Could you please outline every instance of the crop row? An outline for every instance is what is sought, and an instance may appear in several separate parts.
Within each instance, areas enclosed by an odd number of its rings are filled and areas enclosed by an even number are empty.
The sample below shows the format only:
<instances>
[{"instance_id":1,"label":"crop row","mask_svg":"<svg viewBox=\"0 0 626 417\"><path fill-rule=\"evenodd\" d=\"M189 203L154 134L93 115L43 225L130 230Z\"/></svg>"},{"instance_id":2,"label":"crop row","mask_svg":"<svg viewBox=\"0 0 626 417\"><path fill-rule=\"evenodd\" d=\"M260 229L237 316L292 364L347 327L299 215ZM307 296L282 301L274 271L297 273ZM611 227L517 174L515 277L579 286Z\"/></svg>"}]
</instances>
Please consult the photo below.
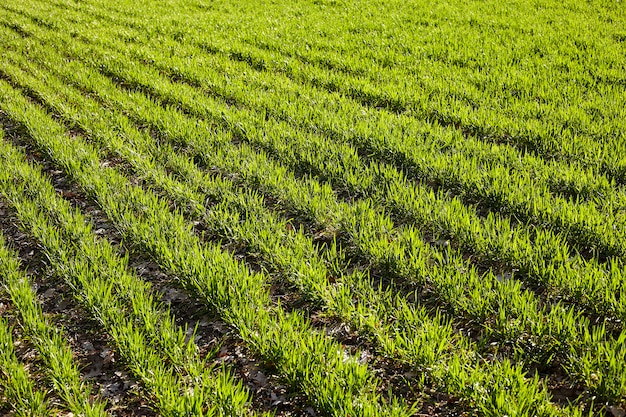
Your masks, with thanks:
<instances>
[{"instance_id":1,"label":"crop row","mask_svg":"<svg viewBox=\"0 0 626 417\"><path fill-rule=\"evenodd\" d=\"M2 349L0 352L0 371L4 377L4 381L1 387L4 395L8 400L12 401L15 414L21 416L45 416L49 414L44 394L36 389L33 382L23 364L19 362L14 349L14 341L9 327L4 319L0 319L0 346Z\"/></svg>"},{"instance_id":2,"label":"crop row","mask_svg":"<svg viewBox=\"0 0 626 417\"><path fill-rule=\"evenodd\" d=\"M120 258L106 241L97 240L83 217L75 212L68 202L62 199L36 168L26 163L23 156L3 140L2 145L2 161L10 167L2 173L2 194L11 203L24 227L44 248L54 272L65 279L95 320L101 323L114 340L121 355L135 375L140 378L154 399L156 409L165 415L188 413L197 415L212 414L219 410L224 414L245 414L246 392L226 374L214 373L208 365L200 359L192 344L185 342L185 331L177 329L172 318L154 302L148 285L128 272L124 258Z\"/></svg>"},{"instance_id":3,"label":"crop row","mask_svg":"<svg viewBox=\"0 0 626 417\"><path fill-rule=\"evenodd\" d=\"M3 287L14 304L19 316L23 331L35 348L44 365L47 376L55 391L64 402L67 409L74 413L87 416L106 416L103 401L91 401L90 387L82 383L77 365L73 360L72 353L60 330L45 318L27 275L20 268L16 255L7 246L4 238L0 233L0 273ZM45 394L37 389L25 366L17 359L11 330L4 319L0 319L0 370L3 376L4 394L15 404L17 415L50 415L52 408L45 398Z\"/></svg>"}]
</instances>

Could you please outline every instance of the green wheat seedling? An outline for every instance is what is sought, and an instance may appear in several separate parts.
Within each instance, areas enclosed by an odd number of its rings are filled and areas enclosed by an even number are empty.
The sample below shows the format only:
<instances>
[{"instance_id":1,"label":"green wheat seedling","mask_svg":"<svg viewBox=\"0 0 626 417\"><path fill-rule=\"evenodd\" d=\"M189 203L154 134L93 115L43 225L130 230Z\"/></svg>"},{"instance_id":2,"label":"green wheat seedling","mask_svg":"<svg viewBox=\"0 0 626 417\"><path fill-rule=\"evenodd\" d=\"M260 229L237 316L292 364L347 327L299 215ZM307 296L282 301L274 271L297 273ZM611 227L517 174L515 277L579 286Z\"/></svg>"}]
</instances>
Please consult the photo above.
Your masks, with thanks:
<instances>
[{"instance_id":1,"label":"green wheat seedling","mask_svg":"<svg viewBox=\"0 0 626 417\"><path fill-rule=\"evenodd\" d=\"M0 275L4 278L2 283L6 291L12 300L19 314L24 333L30 340L37 350L45 366L47 375L55 391L64 402L69 410L77 414L88 416L103 416L108 415L104 410L106 403L101 400L92 401L90 386L82 382L77 364L73 361L73 355L67 342L60 331L45 319L38 300L33 292L29 279L19 268L19 264L15 255L11 253L5 245L4 239L0 234Z\"/></svg>"},{"instance_id":2,"label":"green wheat seedling","mask_svg":"<svg viewBox=\"0 0 626 417\"><path fill-rule=\"evenodd\" d=\"M21 417L32 416L43 417L52 415L52 411L49 407L44 393L35 388L35 384L24 365L20 363L15 353L14 346L14 341L11 333L11 329L3 318L0 318L0 377L0 392L10 403L15 414Z\"/></svg>"}]
</instances>

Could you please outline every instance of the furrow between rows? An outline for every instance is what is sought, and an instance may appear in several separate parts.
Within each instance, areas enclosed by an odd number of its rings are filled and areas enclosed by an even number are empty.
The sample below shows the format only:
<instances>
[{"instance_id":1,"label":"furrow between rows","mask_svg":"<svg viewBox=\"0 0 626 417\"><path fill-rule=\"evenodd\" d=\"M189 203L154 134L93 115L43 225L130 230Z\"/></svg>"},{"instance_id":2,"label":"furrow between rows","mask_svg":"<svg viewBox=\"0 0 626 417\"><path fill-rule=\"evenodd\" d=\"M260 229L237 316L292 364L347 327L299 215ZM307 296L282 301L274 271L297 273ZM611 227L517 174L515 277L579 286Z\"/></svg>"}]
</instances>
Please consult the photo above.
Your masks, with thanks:
<instances>
[{"instance_id":1,"label":"furrow between rows","mask_svg":"<svg viewBox=\"0 0 626 417\"><path fill-rule=\"evenodd\" d=\"M77 366L73 359L73 355L62 333L44 318L40 305L32 289L29 279L19 268L19 264L14 254L10 252L5 243L3 238L0 234L0 274L3 278L3 284L19 313L24 331L38 351L46 367L48 376L55 390L71 412L81 415L90 416L104 416L109 415L103 410L106 404L100 400L92 401L90 386L82 382Z\"/></svg>"}]
</instances>

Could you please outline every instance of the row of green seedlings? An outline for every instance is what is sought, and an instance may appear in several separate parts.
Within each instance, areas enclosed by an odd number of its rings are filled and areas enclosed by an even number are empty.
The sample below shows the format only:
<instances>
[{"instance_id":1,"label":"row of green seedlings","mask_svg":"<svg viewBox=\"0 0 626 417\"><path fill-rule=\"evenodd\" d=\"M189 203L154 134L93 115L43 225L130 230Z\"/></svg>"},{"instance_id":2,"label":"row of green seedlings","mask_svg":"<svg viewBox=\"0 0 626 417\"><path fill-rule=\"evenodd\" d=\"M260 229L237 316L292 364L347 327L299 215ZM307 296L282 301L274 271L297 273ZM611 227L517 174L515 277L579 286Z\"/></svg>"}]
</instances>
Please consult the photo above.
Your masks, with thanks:
<instances>
[{"instance_id":1,"label":"row of green seedlings","mask_svg":"<svg viewBox=\"0 0 626 417\"><path fill-rule=\"evenodd\" d=\"M492 211L495 207L524 219L540 224L547 222L554 228L562 231L570 243L582 250L591 250L593 254L599 257L618 255L626 250L623 222L619 209L622 205L623 192L609 192L605 209L598 209L593 202L574 202L558 197L552 197L546 187L536 187L529 172L524 179L514 182L513 177L522 178L518 171L494 163L490 175L484 174L487 163L479 163L458 153L456 164L451 164L447 155L409 146L398 140L393 145L386 145L384 149L375 151L382 156L397 153L403 154L402 160L410 159L409 177L417 176L410 169L416 169L415 160L424 165L417 171L422 172L444 171L435 174L433 181L446 184L444 188L453 190L470 203L482 202ZM379 193L386 179L368 184L358 177L358 167L350 166L358 163L357 150L347 144L335 158L339 159L338 163L330 163L320 172L330 175L333 169L352 169L353 175L344 178L343 185L354 193ZM130 83L138 83L145 88L152 88L145 85L145 80L152 81L152 75L144 75L142 79L128 79L134 75L120 69L118 61L104 65L99 56L98 63L118 77L126 77ZM300 132L285 132L284 123L275 123L282 136L301 135L308 142L334 143L333 139ZM245 112L251 122L242 126L247 131L262 123L267 127L264 114ZM243 120L236 110L233 120ZM276 103L284 102L284 97L275 97ZM129 71L140 71L145 74L145 69L134 68ZM169 96L166 100L175 100ZM310 152L321 148L316 147ZM367 151L374 150L368 147Z\"/></svg>"},{"instance_id":2,"label":"row of green seedlings","mask_svg":"<svg viewBox=\"0 0 626 417\"><path fill-rule=\"evenodd\" d=\"M87 130L90 135L102 137L101 141L107 144L113 143L115 139L115 133L107 135L103 132L107 132L107 125L117 123L123 126L128 125L128 121L113 120L105 119L99 124L94 124L93 119L94 121L93 115L98 112L98 106L93 104L91 106L80 108L80 104L76 102L76 97L72 98L68 95L66 95L61 98L57 98L57 105L51 104L55 107L60 108L60 103L67 103L68 107L73 108L73 118L72 123L77 123ZM161 120L168 124L175 124L176 120L171 121L171 117L164 113L162 114L156 113L155 108L150 111L153 117L153 124L155 119ZM140 137L136 133L133 135L131 130L123 129L125 140L135 144L138 143ZM180 195L180 191L179 196L174 198L188 206L194 202L192 201L202 201L201 197L196 197L190 200L185 201L185 199L190 197L184 195ZM455 297L453 298L457 303L470 305L472 300L469 300L465 297ZM359 243L363 246L371 243L370 238L373 236L370 234L363 234L363 240ZM388 256L383 249L378 255L378 262L390 262L384 257ZM265 246L267 252L276 251L275 246L266 243ZM502 320L502 323L508 323L509 319L506 314L502 314L500 320ZM549 320L550 323L558 323L563 319L557 315L553 320ZM218 152L215 159L218 161L224 158L224 154ZM412 241L413 245L417 242L419 242L419 236L415 235ZM365 218L366 221L362 223L370 222L371 224L377 224L381 223L379 219L378 222L372 223L370 218ZM61 90L63 86L61 82L55 87L52 89ZM383 238L378 237L378 241L387 241L388 236L383 236ZM479 277L476 274L474 282L475 281L474 287L476 283L481 282ZM284 185L284 179L277 178L276 184L280 184L281 180ZM487 310L483 313L484 315L483 319L487 317L490 311ZM55 103L48 95L45 99L49 102ZM135 151L128 151L124 154L129 155L133 155ZM478 296L482 294L476 294L476 299L483 299L486 297ZM80 117L81 114L90 114L90 117ZM247 160L246 162L241 165L245 166L250 166L250 164ZM212 144L213 149L213 153L216 154L215 148L215 144ZM263 164L255 163L252 167L263 165ZM50 81L51 81L50 75L45 77ZM338 211L334 208L327 211ZM424 258L417 258L424 262ZM234 226L228 225L231 230ZM493 305L493 297L490 297L492 303ZM422 272L423 275L427 275L428 273ZM178 186L179 191L182 187L183 186ZM385 246L389 249L389 243ZM572 321L573 317L569 317L570 321ZM388 227L391 229L393 225L392 224ZM217 194L223 194L223 191L219 191L221 192ZM353 219L356 218L353 212ZM41 89L41 85L36 87ZM404 253L404 249L401 249L402 253ZM285 197L280 196L281 200ZM245 209L249 212L250 208ZM262 235L265 235L269 232L266 232ZM459 265L457 262L453 265ZM536 320L542 322L545 320ZM38 75L35 79L40 78ZM84 102L81 106L85 106ZM257 214L257 216L261 216L261 214ZM403 243L407 243L406 239ZM414 270L417 268L413 267L412 269ZM92 124L90 126L90 120ZM355 223L359 222L357 220ZM195 127L197 128L197 124ZM168 153L166 150L166 154Z\"/></svg>"},{"instance_id":3,"label":"row of green seedlings","mask_svg":"<svg viewBox=\"0 0 626 417\"><path fill-rule=\"evenodd\" d=\"M8 248L5 238L0 233L0 268L1 286L11 300L18 315L23 337L27 338L36 350L41 361L46 379L63 402L62 407L76 415L93 416L106 416L105 408L106 403L98 397L92 400L92 390L89 384L82 382L79 371L71 350L61 330L45 317L27 274L21 270L19 261L15 253ZM5 319L0 318L0 373L4 376L1 380L0 385L3 389L4 394L16 415L21 416L49 416L59 411L52 406L46 394L33 379L25 365L16 356L12 331Z\"/></svg>"},{"instance_id":4,"label":"row of green seedlings","mask_svg":"<svg viewBox=\"0 0 626 417\"><path fill-rule=\"evenodd\" d=\"M272 34L263 32L263 28L255 28L252 40L249 35L250 31L236 30L236 34L242 33L245 39L233 39L232 32L224 31L217 33L201 24L185 36L180 36L180 29L168 22L159 22L158 33L146 36L147 29L140 18L133 18L110 11L110 5L97 4L87 8L83 2L78 6L65 2L60 3L63 13L76 9L93 14L110 26L125 22L127 26L137 28L145 34L129 33L128 29L122 31L123 40L135 42L137 38L153 40L156 46L163 41L163 34L168 34L188 42L193 42L206 51L224 53L232 58L247 62L256 68L286 75L292 79L342 93L371 107L389 107L393 110L406 112L407 107L423 117L424 113L446 125L461 125L466 133L470 133L482 138L510 141L512 136L522 140L517 146L523 149L531 148L540 150L542 155L549 157L564 153L570 155L568 159L595 166L608 165L601 160L611 158L609 173L612 177L624 168L615 151L616 141L614 137L615 128L591 120L581 108L582 104L572 98L572 88L567 89L568 99L577 103L574 109L559 104L554 112L542 108L538 111L552 115L564 113L568 124L582 124L586 134L570 134L566 141L558 127L548 126L536 120L528 122L513 121L513 126L506 127L502 124L507 118L500 112L493 112L492 106L474 104L491 95L461 82L466 79L476 84L476 77L481 78L481 72L466 74L457 68L452 69L454 77L450 77L450 65L437 63L434 69L423 68L428 62L420 61L420 71L441 75L447 82L435 81L435 85L407 85L417 78L395 73L394 68L374 68L364 80L341 73L341 68L352 64L362 48L347 53L343 50L327 49L324 45L317 49L308 44L302 47L308 55L322 54L325 58L335 53L333 64L313 63L299 52L285 48L285 42L272 43L258 33L267 34L270 39ZM616 94L610 90L596 93L597 85L593 92L584 94L589 106L596 113L613 101L606 99L607 95ZM464 96L474 90L474 97L456 100L453 104L446 101L445 97ZM503 72L496 77L488 76L499 81L494 84L502 94ZM522 99L517 107L534 109L538 105L528 106L528 99ZM599 143L594 139L610 135L611 142ZM520 128L512 127L520 124L529 128L532 132L520 132ZM389 96L414 95L422 91L422 96L407 98ZM450 90L455 83L461 85L456 92ZM576 112L580 113L576 122L570 120ZM619 120L622 118L605 116L604 120ZM220 20L220 16L213 13L211 21ZM260 44L261 48L250 46L250 42ZM619 106L613 113L623 111ZM571 84L571 73L566 81ZM449 79L460 80L450 84ZM373 62L369 56L364 61ZM470 107L462 101L473 103ZM481 87L490 83L480 82ZM616 177L623 179L623 172ZM595 96L593 101L589 98L590 94ZM420 83L424 83L424 78L420 77ZM223 33L229 33L225 40ZM515 88L521 88L518 81ZM533 132L537 127L541 132ZM550 85L554 85L553 76ZM399 87L397 80L402 80Z\"/></svg>"},{"instance_id":5,"label":"row of green seedlings","mask_svg":"<svg viewBox=\"0 0 626 417\"><path fill-rule=\"evenodd\" d=\"M384 353L434 374L432 379L440 380L450 392L458 392L460 388L477 409L482 409L488 415L500 415L504 413L525 413L529 408L542 409L546 393L534 387L538 381L524 380L520 368L496 365L493 369L468 369L462 377L448 370L447 351L458 344L456 356L451 362L461 364L470 358L467 343L453 336L450 326L438 318L430 320L423 308L415 309L402 297L388 293L378 294L364 274L357 273L345 277L339 269L329 270L325 263L342 263L333 246L328 261L313 255L315 251L312 241L299 233L288 233L287 224L266 212L263 202L254 194L246 193L240 196L230 183L204 176L190 161L177 155L169 148L156 151L151 137L132 130L123 116L110 117L94 103L90 106L67 94L61 94L57 101L47 95L47 104L59 108L64 105L73 113L72 120L100 143L130 163L141 177L154 183L178 204L188 208L206 222L215 232L244 244L252 251L260 251L269 263L310 298L323 305L329 314L350 322L360 332L373 338ZM186 179L185 184L169 180L164 171L154 168L151 161L155 153ZM516 383L499 386L497 395L484 396L484 391L496 380L504 381L508 379ZM202 206L204 195L222 202L215 206L208 208ZM328 276L335 276L340 285L333 285L328 282ZM52 91L62 91L62 85L50 85ZM357 210L353 215L354 222L359 222ZM478 382L483 390L475 390ZM112 130L116 124L121 131ZM507 400L493 401L499 397ZM425 255L420 262L427 262Z\"/></svg>"},{"instance_id":6,"label":"row of green seedlings","mask_svg":"<svg viewBox=\"0 0 626 417\"><path fill-rule=\"evenodd\" d=\"M238 331L243 340L269 363L273 363L287 383L300 390L317 407L330 415L408 415L411 411L392 398L382 403L377 391L378 383L369 370L354 357L348 355L340 345L321 333L313 330L307 320L297 313L289 314L272 304L268 294L266 274L251 273L244 264L234 260L233 255L223 252L218 244L203 245L182 216L169 211L167 204L155 196L129 184L128 180L116 171L101 167L96 152L77 138L68 143L67 132L40 109L30 103L7 84L2 82L2 109L15 121L27 127L33 140L58 166L62 168L91 196L96 199L103 210L129 239L150 253L164 270L179 278L182 283Z\"/></svg>"},{"instance_id":7,"label":"row of green seedlings","mask_svg":"<svg viewBox=\"0 0 626 417\"><path fill-rule=\"evenodd\" d=\"M108 242L96 239L85 219L57 194L38 169L26 163L23 155L7 142L1 141L0 160L10 168L2 172L0 182L2 195L10 202L23 226L42 246L49 260L52 271L64 279L72 289L76 297L110 336L127 367L143 384L156 411L165 416L186 415L254 415L248 409L249 393L223 369L215 369L199 356L197 348L192 342L186 342L186 329L177 328L171 315L155 301L149 285L128 272L127 259L119 257ZM73 392L75 384L68 387Z\"/></svg>"},{"instance_id":8,"label":"row of green seedlings","mask_svg":"<svg viewBox=\"0 0 626 417\"><path fill-rule=\"evenodd\" d=\"M11 408L15 415L21 417L31 416L42 417L51 415L45 394L37 389L25 366L21 363L17 357L14 346L14 342L11 329L4 318L0 318L0 373L3 377L3 381L0 387L0 392L11 405Z\"/></svg>"},{"instance_id":9,"label":"row of green seedlings","mask_svg":"<svg viewBox=\"0 0 626 417\"><path fill-rule=\"evenodd\" d=\"M551 233L521 228L512 228L506 221L490 215L485 221L454 200L449 201L426 190L408 186L401 178L387 191L386 204L392 203L391 210L399 211L429 232L457 238L460 242L459 246L485 261L496 258L497 263L492 261L492 265L505 265L512 269L518 269L521 277L525 274L548 289L552 297L568 297L594 314L621 317L624 313L620 295L622 291L621 269L617 260L612 261L607 272L593 261L585 262L579 257L570 258L568 247L559 237ZM68 79L87 87L91 93L103 95L103 90L91 81L98 74L80 75L85 73L79 66L53 64L50 53L46 51L46 58L53 70L63 72ZM118 94L116 98L104 98L112 101L126 98L124 111L131 112L134 106L127 94ZM377 167L373 166L367 173L371 183L376 183ZM318 171L322 171L327 166L323 160L316 162ZM202 96L189 96L188 101L202 102ZM167 124L161 123L160 129L168 130ZM292 150L298 148L293 144L289 144ZM173 85L166 92L175 90Z\"/></svg>"}]
</instances>

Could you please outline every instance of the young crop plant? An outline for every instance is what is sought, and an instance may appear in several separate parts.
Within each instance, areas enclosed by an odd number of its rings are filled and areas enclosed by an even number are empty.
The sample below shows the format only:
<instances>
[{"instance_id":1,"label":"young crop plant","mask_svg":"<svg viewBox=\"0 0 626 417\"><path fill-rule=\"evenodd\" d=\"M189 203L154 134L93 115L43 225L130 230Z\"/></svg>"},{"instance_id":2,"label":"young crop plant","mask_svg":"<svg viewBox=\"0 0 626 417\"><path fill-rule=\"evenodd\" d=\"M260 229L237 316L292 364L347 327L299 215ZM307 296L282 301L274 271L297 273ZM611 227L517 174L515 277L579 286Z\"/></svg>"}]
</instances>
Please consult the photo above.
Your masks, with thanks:
<instances>
[{"instance_id":1,"label":"young crop plant","mask_svg":"<svg viewBox=\"0 0 626 417\"><path fill-rule=\"evenodd\" d=\"M11 333L11 329L4 318L0 317L0 392L6 399L17 416L24 417L29 416L40 417L49 416L51 412L44 393L35 388L35 383L30 376L25 366L17 358L14 348L14 340Z\"/></svg>"},{"instance_id":2,"label":"young crop plant","mask_svg":"<svg viewBox=\"0 0 626 417\"><path fill-rule=\"evenodd\" d=\"M69 346L62 333L54 325L45 319L38 301L32 289L29 279L19 268L19 264L15 255L8 250L2 234L0 234L0 276L4 277L2 284L15 306L20 316L24 335L28 337L37 350L44 364L48 378L54 390L64 402L68 409L77 414L96 417L110 415L104 411L106 403L99 399L94 399L89 386L83 382ZM20 402L19 398L12 398Z\"/></svg>"}]
</instances>

